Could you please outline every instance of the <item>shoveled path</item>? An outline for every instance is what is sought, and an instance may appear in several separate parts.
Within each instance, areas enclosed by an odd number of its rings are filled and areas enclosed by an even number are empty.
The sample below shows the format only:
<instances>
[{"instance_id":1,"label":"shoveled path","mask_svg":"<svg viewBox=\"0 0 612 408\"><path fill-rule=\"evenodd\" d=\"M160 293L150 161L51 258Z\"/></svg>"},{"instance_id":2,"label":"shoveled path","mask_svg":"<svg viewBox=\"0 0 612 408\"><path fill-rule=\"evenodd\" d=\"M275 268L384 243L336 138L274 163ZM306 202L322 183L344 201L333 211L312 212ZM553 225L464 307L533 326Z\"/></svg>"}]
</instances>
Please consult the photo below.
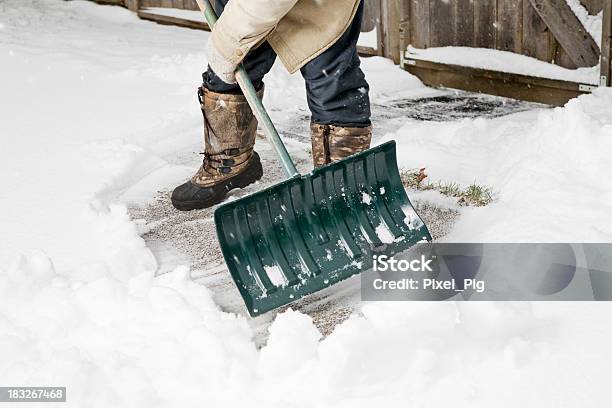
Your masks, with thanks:
<instances>
[{"instance_id":1,"label":"shoveled path","mask_svg":"<svg viewBox=\"0 0 612 408\"><path fill-rule=\"evenodd\" d=\"M171 206L169 198L172 186L168 186L166 190L160 191L154 202L142 208L131 208L132 218L143 220L145 233L143 237L158 259L160 266L159 273L166 273L179 264L191 264L192 278L212 290L216 301L224 311L246 315L242 300L229 274L220 251L214 227L213 214L214 208L188 212L178 212ZM376 125L374 139L398 128L408 118L420 120L447 121L470 117L494 117L534 108L533 104L481 95L448 91L429 98L391 101L382 106L373 105L373 121ZM355 277L294 303L291 307L310 315L323 334L328 335L335 326L359 310L359 278ZM278 125L280 133L285 136L288 147L300 172L305 173L311 170L309 143L308 116L306 112ZM460 214L457 206L444 207L416 199L413 203L428 226L434 238L438 239L448 232ZM261 157L265 172L261 181L242 190L232 192L230 198L243 196L280 181L283 177L282 171L269 144L260 137L257 142L257 149ZM278 310L250 320L256 342L262 345L267 337L267 328ZM181 157L184 163L197 168L200 157Z\"/></svg>"}]
</instances>

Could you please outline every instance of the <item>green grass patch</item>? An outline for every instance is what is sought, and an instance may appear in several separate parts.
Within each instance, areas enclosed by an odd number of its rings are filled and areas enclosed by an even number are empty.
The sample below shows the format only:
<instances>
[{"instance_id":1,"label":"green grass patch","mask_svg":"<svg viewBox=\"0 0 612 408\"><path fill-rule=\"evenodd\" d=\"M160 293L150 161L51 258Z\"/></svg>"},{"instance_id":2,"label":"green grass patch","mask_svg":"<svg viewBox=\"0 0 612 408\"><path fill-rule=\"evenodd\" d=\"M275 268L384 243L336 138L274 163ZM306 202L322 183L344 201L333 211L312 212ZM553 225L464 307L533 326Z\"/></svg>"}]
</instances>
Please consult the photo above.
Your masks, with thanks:
<instances>
[{"instance_id":1,"label":"green grass patch","mask_svg":"<svg viewBox=\"0 0 612 408\"><path fill-rule=\"evenodd\" d=\"M459 184L452 182L445 183L440 181L434 182L430 182L426 180L428 176L425 173L425 169L404 169L400 171L401 181L406 188L414 189L420 191L434 190L445 196L459 199L457 202L460 206L469 206L480 207L485 206L494 201L494 195L492 189L487 186L481 186L474 183L464 188L462 188Z\"/></svg>"}]
</instances>

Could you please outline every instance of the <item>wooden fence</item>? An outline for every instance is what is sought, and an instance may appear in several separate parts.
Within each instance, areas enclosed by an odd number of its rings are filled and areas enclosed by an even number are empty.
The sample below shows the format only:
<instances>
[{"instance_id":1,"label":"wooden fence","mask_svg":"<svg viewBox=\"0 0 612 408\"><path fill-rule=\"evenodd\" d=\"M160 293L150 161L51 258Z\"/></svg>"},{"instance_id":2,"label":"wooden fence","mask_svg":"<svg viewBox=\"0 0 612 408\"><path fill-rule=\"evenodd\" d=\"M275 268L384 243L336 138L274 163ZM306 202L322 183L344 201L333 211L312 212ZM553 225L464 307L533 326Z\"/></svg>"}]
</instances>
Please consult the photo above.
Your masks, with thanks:
<instances>
[{"instance_id":1,"label":"wooden fence","mask_svg":"<svg viewBox=\"0 0 612 408\"><path fill-rule=\"evenodd\" d=\"M420 77L422 81L431 86L444 86L558 105L562 105L572 98L591 91L598 86L610 86L610 34L612 22L612 0L580 0L592 15L603 11L603 30L601 50L571 9L565 0L397 0L398 40L397 55L403 68ZM570 69L600 65L600 80L598 85L557 80L420 60L404 50L410 45L416 48L455 46L486 48L507 51L532 57Z\"/></svg>"},{"instance_id":2,"label":"wooden fence","mask_svg":"<svg viewBox=\"0 0 612 408\"><path fill-rule=\"evenodd\" d=\"M569 68L592 66L599 62L599 48L564 0L426 0L412 1L401 1L401 18L405 26L410 28L405 32L404 42L419 48L450 46L464 46L496 49L522 54ZM594 15L603 9L603 0L586 0L591 11Z\"/></svg>"}]
</instances>

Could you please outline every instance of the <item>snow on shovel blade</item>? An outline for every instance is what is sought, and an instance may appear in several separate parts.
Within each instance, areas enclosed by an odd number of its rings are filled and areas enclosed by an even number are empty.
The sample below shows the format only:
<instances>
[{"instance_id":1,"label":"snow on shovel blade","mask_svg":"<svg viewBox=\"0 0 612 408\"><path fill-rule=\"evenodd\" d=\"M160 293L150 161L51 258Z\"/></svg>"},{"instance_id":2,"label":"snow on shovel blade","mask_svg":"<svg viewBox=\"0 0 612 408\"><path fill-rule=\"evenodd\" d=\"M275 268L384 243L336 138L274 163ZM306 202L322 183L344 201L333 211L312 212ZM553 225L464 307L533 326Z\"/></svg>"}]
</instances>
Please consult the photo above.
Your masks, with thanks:
<instances>
[{"instance_id":1,"label":"snow on shovel blade","mask_svg":"<svg viewBox=\"0 0 612 408\"><path fill-rule=\"evenodd\" d=\"M221 248L230 272L243 298L251 316L256 316L318 291L356 274L371 268L373 254L392 255L405 250L423 240L432 240L428 230L413 208L402 186L396 160L396 143L392 141L316 170L309 174L295 177L256 193L220 206L215 212L216 228Z\"/></svg>"}]
</instances>

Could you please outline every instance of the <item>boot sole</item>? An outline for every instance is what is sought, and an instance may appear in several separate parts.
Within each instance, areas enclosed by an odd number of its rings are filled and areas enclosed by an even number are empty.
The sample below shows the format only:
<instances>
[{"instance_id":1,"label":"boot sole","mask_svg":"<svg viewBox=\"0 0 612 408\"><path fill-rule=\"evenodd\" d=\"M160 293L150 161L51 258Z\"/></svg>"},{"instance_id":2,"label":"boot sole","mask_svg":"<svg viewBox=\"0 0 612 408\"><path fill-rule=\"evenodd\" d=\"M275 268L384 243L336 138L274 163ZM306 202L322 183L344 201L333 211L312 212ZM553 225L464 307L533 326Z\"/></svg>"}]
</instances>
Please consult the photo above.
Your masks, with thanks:
<instances>
[{"instance_id":1,"label":"boot sole","mask_svg":"<svg viewBox=\"0 0 612 408\"><path fill-rule=\"evenodd\" d=\"M171 199L172 205L177 209L181 211L186 211L209 208L224 201L227 197L227 194L234 189L239 188L244 188L256 182L262 178L263 174L263 169L259 160L245 169L245 171L237 175L227 182L225 195L224 194L217 199L204 202L202 201L176 201Z\"/></svg>"}]
</instances>

